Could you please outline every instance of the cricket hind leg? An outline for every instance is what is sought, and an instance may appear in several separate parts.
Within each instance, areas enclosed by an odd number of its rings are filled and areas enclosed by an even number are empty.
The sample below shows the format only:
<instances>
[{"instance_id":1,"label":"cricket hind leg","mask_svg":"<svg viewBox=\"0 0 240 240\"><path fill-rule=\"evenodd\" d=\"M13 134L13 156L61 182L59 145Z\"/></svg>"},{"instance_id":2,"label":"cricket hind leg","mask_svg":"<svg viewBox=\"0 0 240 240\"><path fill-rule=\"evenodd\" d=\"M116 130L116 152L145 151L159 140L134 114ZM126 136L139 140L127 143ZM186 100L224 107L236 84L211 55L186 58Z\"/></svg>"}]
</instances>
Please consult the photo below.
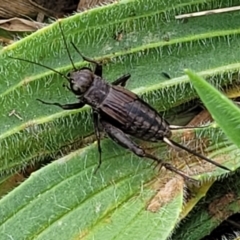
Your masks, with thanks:
<instances>
[{"instance_id":1,"label":"cricket hind leg","mask_svg":"<svg viewBox=\"0 0 240 240\"><path fill-rule=\"evenodd\" d=\"M105 131L111 139L123 147L128 149L138 156L148 158L153 160L162 166L163 166L168 170L174 172L179 175L183 177L184 179L189 180L193 182L197 182L198 181L190 177L180 170L171 165L171 164L163 162L164 161L160 159L153 155L148 153L142 148L135 143L129 136L124 134L121 130L115 127L102 119L100 119L100 121Z\"/></svg>"}]
</instances>

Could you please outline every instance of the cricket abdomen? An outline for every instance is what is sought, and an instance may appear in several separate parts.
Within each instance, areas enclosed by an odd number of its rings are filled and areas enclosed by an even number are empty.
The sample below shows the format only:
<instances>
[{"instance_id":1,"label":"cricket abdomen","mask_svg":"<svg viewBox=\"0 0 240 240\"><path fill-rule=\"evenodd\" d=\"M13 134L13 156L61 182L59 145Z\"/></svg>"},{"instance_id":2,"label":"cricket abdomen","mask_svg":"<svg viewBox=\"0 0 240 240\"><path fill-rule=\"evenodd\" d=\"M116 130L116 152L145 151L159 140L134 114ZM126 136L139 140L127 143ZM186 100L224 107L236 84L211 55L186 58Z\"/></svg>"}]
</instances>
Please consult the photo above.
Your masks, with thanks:
<instances>
[{"instance_id":1,"label":"cricket abdomen","mask_svg":"<svg viewBox=\"0 0 240 240\"><path fill-rule=\"evenodd\" d=\"M146 103L139 99L138 99L133 102L134 103L126 104L126 106L125 106L128 112L129 120L131 119L131 121L128 128L123 131L134 136L141 139L149 141L155 141L162 140L164 136L165 137L169 137L171 136L171 132L169 129L169 124L150 106Z\"/></svg>"}]
</instances>

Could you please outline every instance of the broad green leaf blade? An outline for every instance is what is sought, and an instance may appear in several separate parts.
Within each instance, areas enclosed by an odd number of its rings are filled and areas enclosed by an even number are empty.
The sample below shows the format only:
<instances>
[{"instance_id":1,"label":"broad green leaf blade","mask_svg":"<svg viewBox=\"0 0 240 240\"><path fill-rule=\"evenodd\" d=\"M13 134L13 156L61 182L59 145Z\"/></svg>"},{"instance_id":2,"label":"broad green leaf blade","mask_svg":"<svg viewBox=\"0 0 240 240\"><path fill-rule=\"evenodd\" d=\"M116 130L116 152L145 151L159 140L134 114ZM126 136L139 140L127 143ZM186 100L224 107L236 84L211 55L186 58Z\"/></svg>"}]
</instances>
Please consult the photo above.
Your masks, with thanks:
<instances>
[{"instance_id":1,"label":"broad green leaf blade","mask_svg":"<svg viewBox=\"0 0 240 240\"><path fill-rule=\"evenodd\" d=\"M198 240L203 238L208 235L218 226L225 220L230 216L240 212L239 197L240 199L240 188L239 181L240 175L238 171L223 182L224 181L218 181L212 186L207 195L199 204L194 210L182 223L180 228L176 229L172 237L173 240L177 240L181 239L188 240Z\"/></svg>"},{"instance_id":2,"label":"broad green leaf blade","mask_svg":"<svg viewBox=\"0 0 240 240\"><path fill-rule=\"evenodd\" d=\"M162 169L159 173L154 171L150 161L146 159L140 159L115 144L110 140L103 140L102 144L103 150L103 163L96 175L93 174L98 162L98 153L96 143L90 146L72 153L60 159L32 174L30 178L0 201L0 238L5 240L9 236L22 236L26 239L67 239L71 238L88 239L96 238L119 239L126 235L132 238L156 239L158 235L162 239L168 239L179 220L182 209L184 189L182 184L170 186L170 180L176 175ZM180 154L176 160L176 150L172 149L167 150L160 145L148 145L144 147L165 159L167 152L171 154L167 157L172 160L172 164L188 173L190 161L185 155ZM200 170L205 172L210 166L209 177L207 172L205 178L220 175L218 170L215 174L209 164L201 164L197 161L191 163L193 174ZM152 181L157 177L161 183L154 187ZM203 136L201 132L201 138L205 139L211 133L207 130ZM236 149L236 154L240 155L240 150ZM216 132L213 136L216 141ZM228 161L232 160L229 154ZM220 134L217 139L221 140ZM162 190L163 194L158 196ZM204 178L201 172L200 177ZM24 226L20 225L24 221Z\"/></svg>"},{"instance_id":3,"label":"broad green leaf blade","mask_svg":"<svg viewBox=\"0 0 240 240\"><path fill-rule=\"evenodd\" d=\"M214 119L223 130L228 137L238 146L240 147L240 109L230 100L220 92L214 87L201 77L195 73L189 70L184 71L187 73L189 77L197 92L204 104L212 115Z\"/></svg>"},{"instance_id":4,"label":"broad green leaf blade","mask_svg":"<svg viewBox=\"0 0 240 240\"><path fill-rule=\"evenodd\" d=\"M50 165L35 173L25 182L0 201L0 229L3 239L15 236L43 239L57 239L82 238L90 239L99 237L116 239L126 235L139 239L166 239L177 224L183 204L183 188L176 189L172 198L160 207L156 213L146 210L153 196L163 189L165 183L176 175L162 170L158 176L145 159L140 159L108 141L104 141L103 165L97 175L92 175L98 160L96 144L78 151L65 157L60 157L77 148L75 142L82 147L95 140L85 141L93 130L89 107L73 111L64 111L60 109L39 104L35 99L39 98L48 101L67 103L76 101L75 97L61 86L65 80L56 74L40 67L7 58L8 55L33 60L54 68L65 74L72 70L60 33L58 23L54 23L4 49L0 54L0 65L3 73L0 77L0 102L2 107L0 117L0 170L2 174L12 172L34 162L47 158L60 158L57 162ZM127 0L78 14L63 20L62 25L67 42L73 41L85 55L102 61L104 68L104 78L110 82L129 71L132 76L127 87L140 95L156 109L162 111L187 102L197 97L187 77L183 76L183 69L190 66L205 75L218 87L229 85L236 86L239 73L239 53L240 39L239 20L240 12L211 15L191 19L187 22L183 21L176 21L175 16L182 13L207 10L215 8L239 5L239 1L204 1L181 0L165 1ZM227 142L224 134L213 126L205 129L180 132L172 138L220 162L233 165L234 170L238 167L239 149L231 149L232 145ZM201 180L223 177L226 172L184 154L159 143L155 145L140 142L143 147L189 174ZM70 45L70 52L78 68L86 65ZM156 192L148 181L158 178L162 184ZM119 42L113 36L120 31L124 32L122 38ZM167 72L172 79L165 79L160 72ZM26 227L21 224L27 220ZM17 115L10 115L14 110ZM231 163L234 158L237 164Z\"/></svg>"},{"instance_id":5,"label":"broad green leaf blade","mask_svg":"<svg viewBox=\"0 0 240 240\"><path fill-rule=\"evenodd\" d=\"M149 161L141 160L123 149L118 147L110 141L104 141L103 148L105 158L99 171L94 176L93 171L97 165L98 154L96 144L90 146L66 156L34 173L20 186L0 201L0 238L4 240L9 238L16 239L82 239L104 239L121 239L125 234L131 238L154 239L158 236L165 240L169 236L178 220L183 202L183 188L174 189L174 199L168 199L169 203L163 205L159 211L154 213L147 210L148 202L155 193L150 184L145 185L156 176L156 171L154 171Z\"/></svg>"},{"instance_id":6,"label":"broad green leaf blade","mask_svg":"<svg viewBox=\"0 0 240 240\"><path fill-rule=\"evenodd\" d=\"M165 110L186 102L197 97L186 77L181 77L183 68L190 65L200 72L210 68L216 85L222 86L235 81L235 76L239 73L239 69L231 65L239 58L238 50L240 41L239 18L239 12L211 15L190 20L186 23L174 20L177 14L210 9L219 6L215 1L204 1L194 2L184 0L180 1L162 2L155 0L147 4L145 0L125 1L77 14L61 21L67 43L74 42L84 54L102 61L104 66L104 76L108 81L112 81L123 74L129 72L132 76L127 87L138 93L154 107L158 110ZM10 173L15 170L21 169L26 165L47 158L56 158L62 151L63 146L76 141L80 142L92 132L92 123L88 107L75 111L63 111L56 107L45 106L36 101L36 98L41 98L47 101L66 103L76 101L73 95L63 88L62 84L65 80L56 74L37 66L7 58L8 55L38 61L48 66L55 68L63 73L67 73L72 69L59 29L57 22L3 49L0 54L0 65L4 72L0 77L0 103L2 107L0 117L0 168L1 174ZM85 65L79 55L69 46L70 52L77 67L81 67ZM112 37L118 30L123 30L123 37L121 41L117 41ZM238 1L234 1L221 3L221 7L225 7L237 5ZM169 73L172 79L167 80L161 75L161 71ZM224 64L233 67L224 69ZM208 21L208 28L203 28Z\"/></svg>"}]
</instances>

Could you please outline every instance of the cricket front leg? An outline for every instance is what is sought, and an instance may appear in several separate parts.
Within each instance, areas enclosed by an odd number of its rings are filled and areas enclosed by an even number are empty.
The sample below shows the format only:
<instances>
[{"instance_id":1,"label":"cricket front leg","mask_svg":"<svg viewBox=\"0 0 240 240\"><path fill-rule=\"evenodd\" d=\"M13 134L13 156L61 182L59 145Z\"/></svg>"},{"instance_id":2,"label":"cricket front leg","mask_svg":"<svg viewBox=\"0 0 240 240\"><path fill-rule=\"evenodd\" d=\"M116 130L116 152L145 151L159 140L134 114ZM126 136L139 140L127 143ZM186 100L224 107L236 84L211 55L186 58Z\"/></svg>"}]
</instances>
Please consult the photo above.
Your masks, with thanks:
<instances>
[{"instance_id":1,"label":"cricket front leg","mask_svg":"<svg viewBox=\"0 0 240 240\"><path fill-rule=\"evenodd\" d=\"M86 103L81 102L69 104L65 104L63 105L59 103L56 103L46 102L40 99L35 99L38 101L44 104L49 105L54 105L59 107L65 110L69 110L82 108L85 104Z\"/></svg>"},{"instance_id":2,"label":"cricket front leg","mask_svg":"<svg viewBox=\"0 0 240 240\"><path fill-rule=\"evenodd\" d=\"M124 75L120 77L114 81L113 80L112 85L119 85L123 87L125 87L127 80L132 76L129 74L124 74Z\"/></svg>"},{"instance_id":3,"label":"cricket front leg","mask_svg":"<svg viewBox=\"0 0 240 240\"><path fill-rule=\"evenodd\" d=\"M91 63L93 63L95 66L94 74L96 74L98 76L102 77L102 65L98 62L93 59L87 57L82 54L73 42L71 42L71 43L74 48L83 59L85 61Z\"/></svg>"},{"instance_id":4,"label":"cricket front leg","mask_svg":"<svg viewBox=\"0 0 240 240\"><path fill-rule=\"evenodd\" d=\"M102 123L103 128L110 138L116 142L123 147L128 149L138 156L141 157L145 157L151 159L155 161L162 166L163 166L167 169L178 174L184 178L184 179L196 182L196 180L191 178L183 172L171 165L171 164L163 162L162 160L153 155L148 153L141 147L134 142L129 136L124 134L121 130L112 125L106 121L102 119L100 119L101 125Z\"/></svg>"}]
</instances>

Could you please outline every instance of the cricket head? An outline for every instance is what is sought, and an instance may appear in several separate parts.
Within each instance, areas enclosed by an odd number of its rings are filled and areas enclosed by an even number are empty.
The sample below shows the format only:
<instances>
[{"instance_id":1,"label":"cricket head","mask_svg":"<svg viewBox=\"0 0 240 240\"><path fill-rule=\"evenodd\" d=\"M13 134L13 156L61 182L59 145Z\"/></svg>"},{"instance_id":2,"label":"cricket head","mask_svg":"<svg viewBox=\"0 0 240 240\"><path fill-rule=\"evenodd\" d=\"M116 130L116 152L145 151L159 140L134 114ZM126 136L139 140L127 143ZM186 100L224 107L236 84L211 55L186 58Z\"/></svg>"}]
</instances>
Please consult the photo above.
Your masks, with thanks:
<instances>
[{"instance_id":1,"label":"cricket head","mask_svg":"<svg viewBox=\"0 0 240 240\"><path fill-rule=\"evenodd\" d=\"M68 73L67 77L70 84L70 88L73 93L78 96L82 96L91 86L94 79L94 74L90 68L81 68L80 70L69 72L71 73Z\"/></svg>"}]
</instances>

